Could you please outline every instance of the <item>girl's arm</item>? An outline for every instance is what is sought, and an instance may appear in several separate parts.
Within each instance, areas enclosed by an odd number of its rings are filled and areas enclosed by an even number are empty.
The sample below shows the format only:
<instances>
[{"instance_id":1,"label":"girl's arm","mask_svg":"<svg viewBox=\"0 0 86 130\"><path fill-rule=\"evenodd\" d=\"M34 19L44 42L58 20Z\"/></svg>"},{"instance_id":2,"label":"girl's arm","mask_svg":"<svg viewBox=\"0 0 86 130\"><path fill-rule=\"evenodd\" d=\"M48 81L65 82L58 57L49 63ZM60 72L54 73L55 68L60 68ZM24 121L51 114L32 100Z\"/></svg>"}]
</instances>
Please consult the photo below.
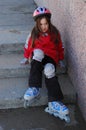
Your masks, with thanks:
<instances>
[{"instance_id":1,"label":"girl's arm","mask_svg":"<svg viewBox=\"0 0 86 130\"><path fill-rule=\"evenodd\" d=\"M63 68L65 68L65 64L63 60L64 60L64 49L61 38L60 33L59 36L59 42L58 46L59 54L59 66Z\"/></svg>"},{"instance_id":2,"label":"girl's arm","mask_svg":"<svg viewBox=\"0 0 86 130\"><path fill-rule=\"evenodd\" d=\"M26 40L26 42L24 46L24 57L21 61L20 63L23 64L28 64L29 62L31 51L32 50L31 47L31 39L30 35L29 35Z\"/></svg>"},{"instance_id":3,"label":"girl's arm","mask_svg":"<svg viewBox=\"0 0 86 130\"><path fill-rule=\"evenodd\" d=\"M26 40L26 42L24 46L24 58L29 58L30 54L31 46L31 35L29 34Z\"/></svg>"},{"instance_id":4,"label":"girl's arm","mask_svg":"<svg viewBox=\"0 0 86 130\"><path fill-rule=\"evenodd\" d=\"M64 59L64 49L61 38L60 33L59 33L58 37L59 41L58 46L59 57L59 61Z\"/></svg>"}]
</instances>

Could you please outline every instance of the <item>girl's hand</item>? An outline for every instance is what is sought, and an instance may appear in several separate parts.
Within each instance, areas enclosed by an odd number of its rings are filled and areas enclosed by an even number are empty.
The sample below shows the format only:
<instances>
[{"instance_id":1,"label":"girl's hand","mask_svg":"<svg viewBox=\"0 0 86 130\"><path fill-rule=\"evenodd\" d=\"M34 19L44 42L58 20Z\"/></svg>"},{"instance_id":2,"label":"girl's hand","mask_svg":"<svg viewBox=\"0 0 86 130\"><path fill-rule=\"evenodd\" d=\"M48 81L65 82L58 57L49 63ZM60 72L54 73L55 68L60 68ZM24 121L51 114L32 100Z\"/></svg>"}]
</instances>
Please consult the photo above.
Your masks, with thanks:
<instances>
[{"instance_id":1,"label":"girl's hand","mask_svg":"<svg viewBox=\"0 0 86 130\"><path fill-rule=\"evenodd\" d=\"M20 62L21 65L29 64L29 62L27 58L23 58Z\"/></svg>"},{"instance_id":2,"label":"girl's hand","mask_svg":"<svg viewBox=\"0 0 86 130\"><path fill-rule=\"evenodd\" d=\"M59 66L62 68L65 68L65 64L64 61L60 60L59 62Z\"/></svg>"}]
</instances>

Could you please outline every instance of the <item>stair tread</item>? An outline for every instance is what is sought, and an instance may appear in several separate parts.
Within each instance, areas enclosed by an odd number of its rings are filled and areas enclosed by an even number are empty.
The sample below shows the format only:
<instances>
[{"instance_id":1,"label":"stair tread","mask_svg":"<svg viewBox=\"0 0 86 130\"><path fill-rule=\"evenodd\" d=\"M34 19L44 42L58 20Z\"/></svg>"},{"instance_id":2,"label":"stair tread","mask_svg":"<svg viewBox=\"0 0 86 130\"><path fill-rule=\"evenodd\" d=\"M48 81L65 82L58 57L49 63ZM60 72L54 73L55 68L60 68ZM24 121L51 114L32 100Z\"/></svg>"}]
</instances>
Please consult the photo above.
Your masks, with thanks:
<instances>
[{"instance_id":1,"label":"stair tread","mask_svg":"<svg viewBox=\"0 0 86 130\"><path fill-rule=\"evenodd\" d=\"M24 77L28 76L30 69L30 65L26 64L28 65L21 65L20 62L22 60L23 56L23 54L8 54L6 55L0 55L0 78L7 77ZM62 69L62 71L59 67L57 70L57 72L58 74L65 73L65 69Z\"/></svg>"},{"instance_id":2,"label":"stair tread","mask_svg":"<svg viewBox=\"0 0 86 130\"><path fill-rule=\"evenodd\" d=\"M25 92L28 87L28 77L24 78L12 78L0 79L0 109L5 108L14 108L23 107L23 105L24 101L23 96ZM67 103L75 103L76 101L76 93L70 81L69 82L69 78L68 75L60 75L58 79L59 79L59 84L60 82L61 86L64 96L64 102ZM31 105L34 106L46 105L47 101L47 91L44 83L43 81L43 86L41 90L41 98L36 102Z\"/></svg>"},{"instance_id":3,"label":"stair tread","mask_svg":"<svg viewBox=\"0 0 86 130\"><path fill-rule=\"evenodd\" d=\"M7 45L18 43L25 43L27 37L30 32L29 30L31 29L27 30L18 30L17 27L13 29L4 30L0 30L0 46L5 44L5 45L9 44ZM30 26L29 28L31 28Z\"/></svg>"},{"instance_id":4,"label":"stair tread","mask_svg":"<svg viewBox=\"0 0 86 130\"><path fill-rule=\"evenodd\" d=\"M23 54L9 54L7 55L0 55L0 68L4 69L5 68L12 68L21 67L20 62L20 61L23 57Z\"/></svg>"},{"instance_id":5,"label":"stair tread","mask_svg":"<svg viewBox=\"0 0 86 130\"><path fill-rule=\"evenodd\" d=\"M16 42L17 43L24 42L28 32L29 32L30 29L31 31L33 24L34 26L34 21L32 15L32 14L34 10L35 7L36 9L36 5L33 0L32 2L31 0L29 1L12 1L12 3L10 2L4 2L2 3L1 1L0 10L0 45L4 44L8 44L12 43L11 44ZM4 7L4 11L3 9Z\"/></svg>"}]
</instances>

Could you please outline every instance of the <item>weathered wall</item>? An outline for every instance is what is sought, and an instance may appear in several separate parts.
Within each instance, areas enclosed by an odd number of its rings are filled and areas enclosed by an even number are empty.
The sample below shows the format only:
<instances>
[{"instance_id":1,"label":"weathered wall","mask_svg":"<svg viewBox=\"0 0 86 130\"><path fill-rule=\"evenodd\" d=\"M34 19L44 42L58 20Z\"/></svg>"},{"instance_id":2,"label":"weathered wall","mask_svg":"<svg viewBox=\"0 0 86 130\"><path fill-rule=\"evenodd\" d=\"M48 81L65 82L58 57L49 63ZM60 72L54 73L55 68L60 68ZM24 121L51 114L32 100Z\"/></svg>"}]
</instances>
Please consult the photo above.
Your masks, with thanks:
<instances>
[{"instance_id":1,"label":"weathered wall","mask_svg":"<svg viewBox=\"0 0 86 130\"><path fill-rule=\"evenodd\" d=\"M60 31L65 48L65 55L67 62L68 69L68 73L77 92L78 98L78 103L85 119L86 120L86 84L86 0L50 0L35 0L36 3L41 6L45 6L49 8L51 10L52 14L52 21Z\"/></svg>"}]
</instances>

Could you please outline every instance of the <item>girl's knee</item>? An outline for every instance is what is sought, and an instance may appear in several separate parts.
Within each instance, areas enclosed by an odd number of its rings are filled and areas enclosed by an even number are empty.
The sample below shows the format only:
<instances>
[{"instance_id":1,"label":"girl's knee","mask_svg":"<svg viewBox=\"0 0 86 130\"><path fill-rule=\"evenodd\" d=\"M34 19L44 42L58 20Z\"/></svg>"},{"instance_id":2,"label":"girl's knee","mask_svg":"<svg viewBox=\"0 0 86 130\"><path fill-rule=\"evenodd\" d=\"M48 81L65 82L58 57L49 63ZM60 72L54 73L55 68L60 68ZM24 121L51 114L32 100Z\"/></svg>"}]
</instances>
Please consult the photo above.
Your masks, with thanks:
<instances>
[{"instance_id":1,"label":"girl's knee","mask_svg":"<svg viewBox=\"0 0 86 130\"><path fill-rule=\"evenodd\" d=\"M44 73L46 77L47 78L51 78L55 76L55 66L51 63L47 63L44 67Z\"/></svg>"},{"instance_id":2,"label":"girl's knee","mask_svg":"<svg viewBox=\"0 0 86 130\"><path fill-rule=\"evenodd\" d=\"M33 58L32 59L36 60L40 62L41 62L44 57L44 52L40 49L35 49L33 52Z\"/></svg>"}]
</instances>

